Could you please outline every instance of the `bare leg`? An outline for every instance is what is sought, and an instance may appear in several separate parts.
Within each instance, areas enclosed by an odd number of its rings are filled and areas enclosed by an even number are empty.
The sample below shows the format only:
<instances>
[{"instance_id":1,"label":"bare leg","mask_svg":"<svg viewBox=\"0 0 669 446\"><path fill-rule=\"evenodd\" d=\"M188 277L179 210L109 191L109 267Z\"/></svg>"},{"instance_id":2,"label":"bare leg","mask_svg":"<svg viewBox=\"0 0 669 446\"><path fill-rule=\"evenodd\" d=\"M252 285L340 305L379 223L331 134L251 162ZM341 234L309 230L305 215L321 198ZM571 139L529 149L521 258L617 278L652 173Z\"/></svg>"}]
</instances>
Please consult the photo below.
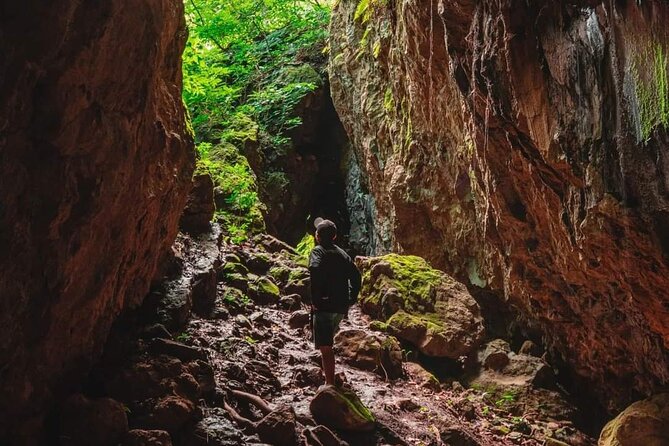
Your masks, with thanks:
<instances>
[{"instance_id":1,"label":"bare leg","mask_svg":"<svg viewBox=\"0 0 669 446\"><path fill-rule=\"evenodd\" d=\"M322 359L322 365L326 380L326 384L331 385L335 385L335 359L333 350L332 346L321 346L320 348Z\"/></svg>"}]
</instances>

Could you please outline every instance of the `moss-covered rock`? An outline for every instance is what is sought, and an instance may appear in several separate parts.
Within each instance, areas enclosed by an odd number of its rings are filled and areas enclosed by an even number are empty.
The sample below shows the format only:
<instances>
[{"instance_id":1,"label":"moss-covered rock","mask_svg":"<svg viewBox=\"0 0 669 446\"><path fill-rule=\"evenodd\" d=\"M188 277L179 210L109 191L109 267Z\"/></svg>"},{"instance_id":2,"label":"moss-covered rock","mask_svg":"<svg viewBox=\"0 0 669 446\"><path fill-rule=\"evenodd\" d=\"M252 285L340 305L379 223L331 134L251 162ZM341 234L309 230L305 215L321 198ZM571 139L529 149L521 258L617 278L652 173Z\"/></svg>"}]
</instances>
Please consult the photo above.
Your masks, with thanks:
<instances>
[{"instance_id":1,"label":"moss-covered rock","mask_svg":"<svg viewBox=\"0 0 669 446\"><path fill-rule=\"evenodd\" d=\"M269 254L261 252L256 252L254 253L250 253L246 261L246 264L250 271L256 274L266 274L272 266L272 260Z\"/></svg>"},{"instance_id":2,"label":"moss-covered rock","mask_svg":"<svg viewBox=\"0 0 669 446\"><path fill-rule=\"evenodd\" d=\"M269 304L278 303L280 296L280 291L277 285L267 276L261 276L249 283L249 294L258 304Z\"/></svg>"},{"instance_id":3,"label":"moss-covered rock","mask_svg":"<svg viewBox=\"0 0 669 446\"><path fill-rule=\"evenodd\" d=\"M316 421L330 428L347 431L369 431L374 429L375 425L375 417L367 407L362 403L357 395L351 390L329 386L325 386L317 392L310 404L310 410Z\"/></svg>"},{"instance_id":4,"label":"moss-covered rock","mask_svg":"<svg viewBox=\"0 0 669 446\"><path fill-rule=\"evenodd\" d=\"M220 269L221 278L225 278L232 274L247 275L249 272L248 268L242 264L230 261L227 261Z\"/></svg>"},{"instance_id":5,"label":"moss-covered rock","mask_svg":"<svg viewBox=\"0 0 669 446\"><path fill-rule=\"evenodd\" d=\"M276 265L271 267L268 273L277 283L286 283L288 282L291 271L288 267L281 265Z\"/></svg>"},{"instance_id":6,"label":"moss-covered rock","mask_svg":"<svg viewBox=\"0 0 669 446\"><path fill-rule=\"evenodd\" d=\"M464 285L442 272L433 268L421 257L390 254L382 257L359 259L359 265L363 272L363 281L360 300L363 311L382 321L387 322L387 330L399 338L414 345L423 353L430 356L458 359L473 352L481 342L484 334L483 323L479 307Z\"/></svg>"}]
</instances>

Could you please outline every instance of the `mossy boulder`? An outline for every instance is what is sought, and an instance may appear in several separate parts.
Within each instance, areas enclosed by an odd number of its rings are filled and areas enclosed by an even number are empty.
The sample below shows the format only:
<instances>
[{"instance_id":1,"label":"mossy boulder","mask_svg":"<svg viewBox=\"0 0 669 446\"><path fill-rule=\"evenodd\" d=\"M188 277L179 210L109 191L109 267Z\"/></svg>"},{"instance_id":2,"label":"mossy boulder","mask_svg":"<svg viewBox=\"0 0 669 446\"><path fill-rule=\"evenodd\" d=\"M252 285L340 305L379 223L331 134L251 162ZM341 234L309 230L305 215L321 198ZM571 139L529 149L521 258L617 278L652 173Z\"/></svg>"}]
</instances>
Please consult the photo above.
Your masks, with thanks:
<instances>
[{"instance_id":1,"label":"mossy boulder","mask_svg":"<svg viewBox=\"0 0 669 446\"><path fill-rule=\"evenodd\" d=\"M258 304L269 304L278 303L280 296L280 291L277 285L267 276L259 276L258 278L249 283L249 294Z\"/></svg>"},{"instance_id":2,"label":"mossy boulder","mask_svg":"<svg viewBox=\"0 0 669 446\"><path fill-rule=\"evenodd\" d=\"M669 393L662 393L634 403L606 425L602 431L598 442L599 446L635 446L639 445L650 446L661 446L669 444Z\"/></svg>"},{"instance_id":3,"label":"mossy boulder","mask_svg":"<svg viewBox=\"0 0 669 446\"><path fill-rule=\"evenodd\" d=\"M228 261L220 268L219 272L219 276L222 280L231 274L247 275L249 272L248 268L241 263L238 262Z\"/></svg>"},{"instance_id":4,"label":"mossy boulder","mask_svg":"<svg viewBox=\"0 0 669 446\"><path fill-rule=\"evenodd\" d=\"M268 273L276 282L280 284L288 282L291 271L288 267L281 265L276 265L271 267Z\"/></svg>"},{"instance_id":5,"label":"mossy boulder","mask_svg":"<svg viewBox=\"0 0 669 446\"><path fill-rule=\"evenodd\" d=\"M248 257L246 261L246 265L250 271L254 273L259 275L266 274L272 266L272 260L269 254L259 252L249 253Z\"/></svg>"},{"instance_id":6,"label":"mossy boulder","mask_svg":"<svg viewBox=\"0 0 669 446\"><path fill-rule=\"evenodd\" d=\"M435 357L446 357L454 359L471 354L480 344L484 335L483 321L480 308L465 286L444 273L431 267L425 260L419 257L390 254L385 256L370 258L359 258L358 264L363 273L363 281L360 299L362 310L380 321L387 322L388 331L400 339L414 345L424 354Z\"/></svg>"},{"instance_id":7,"label":"mossy boulder","mask_svg":"<svg viewBox=\"0 0 669 446\"><path fill-rule=\"evenodd\" d=\"M346 431L356 431L361 432L374 430L375 424L375 417L367 407L362 403L357 395L352 390L330 386L323 386L315 395L310 404L310 410L314 418L318 423L334 429Z\"/></svg>"}]
</instances>

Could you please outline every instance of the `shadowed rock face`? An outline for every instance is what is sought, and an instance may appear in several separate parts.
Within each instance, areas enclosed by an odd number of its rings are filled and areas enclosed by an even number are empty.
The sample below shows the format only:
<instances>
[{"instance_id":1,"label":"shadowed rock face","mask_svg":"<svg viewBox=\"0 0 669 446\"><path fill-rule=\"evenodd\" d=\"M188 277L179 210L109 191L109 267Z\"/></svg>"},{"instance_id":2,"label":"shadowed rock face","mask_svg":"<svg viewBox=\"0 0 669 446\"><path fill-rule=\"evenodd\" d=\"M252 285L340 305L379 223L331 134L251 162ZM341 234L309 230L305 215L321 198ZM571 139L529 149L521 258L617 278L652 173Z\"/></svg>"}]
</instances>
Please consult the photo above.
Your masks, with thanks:
<instances>
[{"instance_id":1,"label":"shadowed rock face","mask_svg":"<svg viewBox=\"0 0 669 446\"><path fill-rule=\"evenodd\" d=\"M669 5L665 2L567 2L395 0L362 2L341 0L333 16L330 69L333 98L375 200L377 226L391 229L394 249L423 256L433 264L477 286L495 290L546 333L554 353L558 353L610 409L620 408L637 396L651 394L669 380L669 270L668 263L669 155L667 70Z\"/></svg>"},{"instance_id":2,"label":"shadowed rock face","mask_svg":"<svg viewBox=\"0 0 669 446\"><path fill-rule=\"evenodd\" d=\"M15 445L37 440L44 412L51 402L78 381L100 349L112 322L122 309L137 305L146 293L161 256L174 240L179 216L184 205L193 167L192 138L187 129L182 101L180 58L186 35L181 1L174 0L141 0L137 2L39 2L30 0L22 2L0 1L0 231L0 426L0 444L10 437Z\"/></svg>"}]
</instances>

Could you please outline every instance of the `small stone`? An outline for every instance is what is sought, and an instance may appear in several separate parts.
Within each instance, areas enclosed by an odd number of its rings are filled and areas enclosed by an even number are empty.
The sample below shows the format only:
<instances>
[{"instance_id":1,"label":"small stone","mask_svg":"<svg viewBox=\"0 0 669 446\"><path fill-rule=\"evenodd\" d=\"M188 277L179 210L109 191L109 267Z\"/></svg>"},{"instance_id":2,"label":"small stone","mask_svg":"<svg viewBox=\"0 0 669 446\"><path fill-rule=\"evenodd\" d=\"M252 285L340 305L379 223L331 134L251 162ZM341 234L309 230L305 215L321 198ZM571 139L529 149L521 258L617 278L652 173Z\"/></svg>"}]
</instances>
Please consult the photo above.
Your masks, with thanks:
<instances>
[{"instance_id":1,"label":"small stone","mask_svg":"<svg viewBox=\"0 0 669 446\"><path fill-rule=\"evenodd\" d=\"M310 312L304 310L300 310L291 314L288 323L290 327L294 329L303 328L309 324L311 315Z\"/></svg>"}]
</instances>

